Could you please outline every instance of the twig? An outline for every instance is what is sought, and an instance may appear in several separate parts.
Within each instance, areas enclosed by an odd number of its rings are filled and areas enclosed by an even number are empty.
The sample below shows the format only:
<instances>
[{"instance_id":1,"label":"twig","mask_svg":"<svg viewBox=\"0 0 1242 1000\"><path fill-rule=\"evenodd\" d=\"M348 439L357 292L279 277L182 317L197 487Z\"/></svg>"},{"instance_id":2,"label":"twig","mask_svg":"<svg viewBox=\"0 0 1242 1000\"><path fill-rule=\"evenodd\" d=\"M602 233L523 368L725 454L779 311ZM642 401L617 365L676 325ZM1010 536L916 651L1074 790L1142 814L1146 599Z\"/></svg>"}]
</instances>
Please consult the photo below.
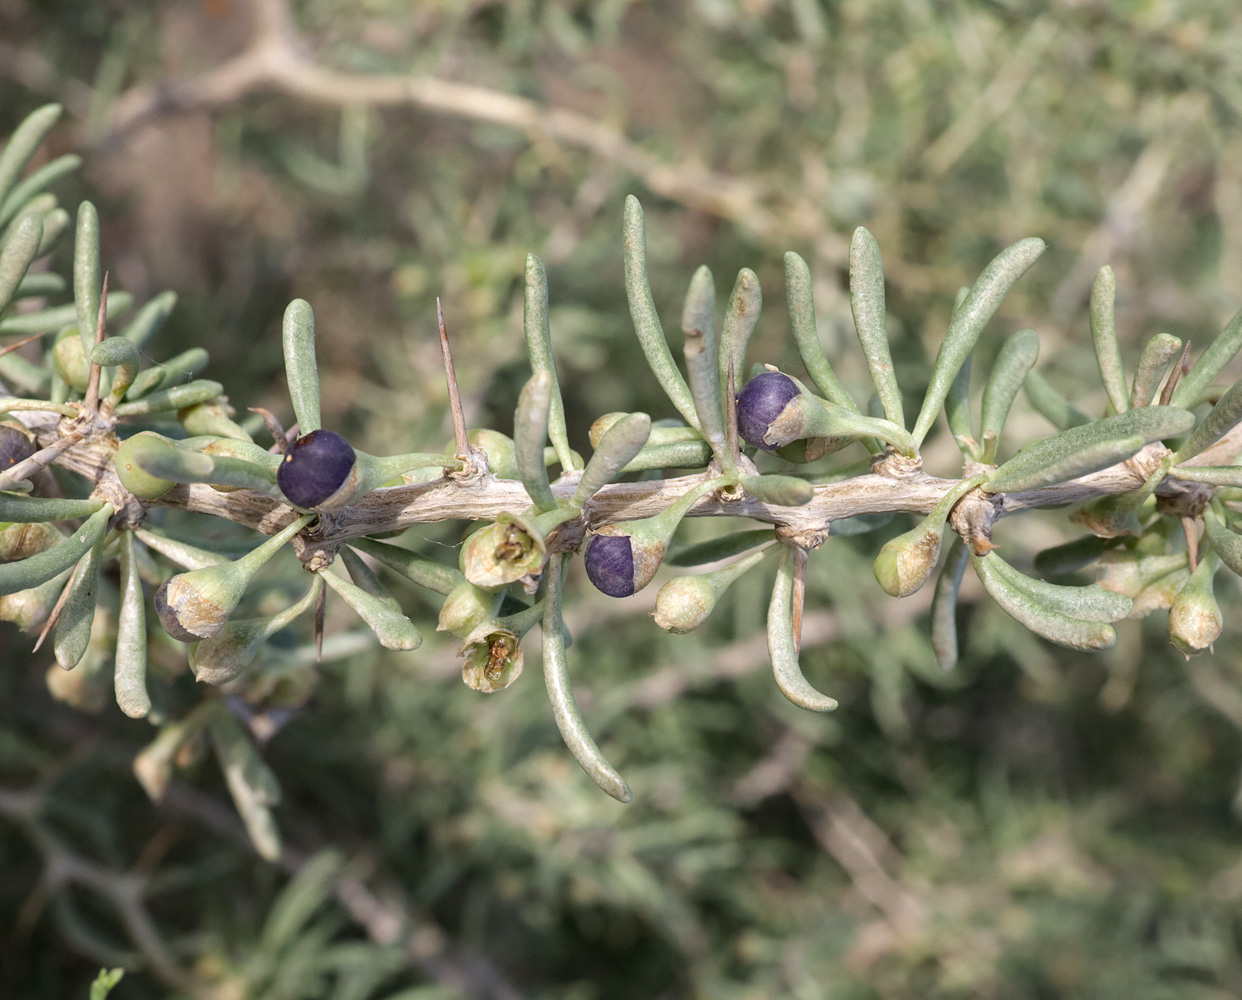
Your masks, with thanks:
<instances>
[{"instance_id":1,"label":"twig","mask_svg":"<svg viewBox=\"0 0 1242 1000\"><path fill-rule=\"evenodd\" d=\"M1189 356L1191 349L1191 341L1187 339L1178 358L1169 374L1159 400L1159 405L1168 405L1176 386L1188 369L1189 365Z\"/></svg>"},{"instance_id":2,"label":"twig","mask_svg":"<svg viewBox=\"0 0 1242 1000\"><path fill-rule=\"evenodd\" d=\"M439 297L436 300L439 335L445 371L456 450L456 457L468 464L471 459L471 451L467 435L466 423L443 314Z\"/></svg>"}]
</instances>

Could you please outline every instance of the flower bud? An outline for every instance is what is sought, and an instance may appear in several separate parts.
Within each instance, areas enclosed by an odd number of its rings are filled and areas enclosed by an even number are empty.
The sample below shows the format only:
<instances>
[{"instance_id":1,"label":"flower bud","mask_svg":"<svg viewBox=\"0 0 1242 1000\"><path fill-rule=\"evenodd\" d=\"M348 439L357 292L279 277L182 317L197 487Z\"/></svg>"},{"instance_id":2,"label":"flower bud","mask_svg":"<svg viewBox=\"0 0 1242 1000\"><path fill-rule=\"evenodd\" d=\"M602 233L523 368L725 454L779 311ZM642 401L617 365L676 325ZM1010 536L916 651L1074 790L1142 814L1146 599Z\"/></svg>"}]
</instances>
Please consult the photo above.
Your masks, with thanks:
<instances>
[{"instance_id":1,"label":"flower bud","mask_svg":"<svg viewBox=\"0 0 1242 1000\"><path fill-rule=\"evenodd\" d=\"M306 515L297 519L250 552L236 560L175 575L158 588L154 596L155 609L166 632L180 641L192 642L218 634L225 626L253 577L279 548L310 523L314 515Z\"/></svg>"},{"instance_id":2,"label":"flower bud","mask_svg":"<svg viewBox=\"0 0 1242 1000\"><path fill-rule=\"evenodd\" d=\"M177 411L177 419L190 435L211 435L243 441L252 441L251 435L231 419L233 412L232 407L220 402L199 402L182 408Z\"/></svg>"},{"instance_id":3,"label":"flower bud","mask_svg":"<svg viewBox=\"0 0 1242 1000\"><path fill-rule=\"evenodd\" d=\"M895 597L909 596L921 588L935 568L947 518L958 501L987 478L985 473L963 481L948 491L925 518L913 529L888 541L882 548L873 565L875 577L885 591Z\"/></svg>"},{"instance_id":4,"label":"flower bud","mask_svg":"<svg viewBox=\"0 0 1242 1000\"><path fill-rule=\"evenodd\" d=\"M50 549L65 539L65 534L52 524L44 522L13 523L0 530L0 562L16 562Z\"/></svg>"},{"instance_id":5,"label":"flower bud","mask_svg":"<svg viewBox=\"0 0 1242 1000\"><path fill-rule=\"evenodd\" d=\"M1213 592L1213 578L1221 562L1215 553L1209 551L1174 598L1168 620L1168 635L1171 643L1188 657L1210 646L1222 632L1222 614Z\"/></svg>"},{"instance_id":6,"label":"flower bud","mask_svg":"<svg viewBox=\"0 0 1242 1000\"><path fill-rule=\"evenodd\" d=\"M4 472L18 463L32 456L38 449L32 433L21 424L10 421L0 422L0 472Z\"/></svg>"},{"instance_id":7,"label":"flower bud","mask_svg":"<svg viewBox=\"0 0 1242 1000\"><path fill-rule=\"evenodd\" d=\"M306 595L281 613L271 617L229 621L218 634L194 643L189 649L189 663L197 681L215 685L224 684L240 676L256 658L265 642L274 634L287 626L298 616L312 607L323 585L321 578L317 573Z\"/></svg>"},{"instance_id":8,"label":"flower bud","mask_svg":"<svg viewBox=\"0 0 1242 1000\"><path fill-rule=\"evenodd\" d=\"M670 540L682 518L699 498L723 485L721 479L713 479L694 487L664 511L650 518L605 526L595 531L587 540L584 551L584 562L588 577L601 592L614 597L627 597L642 589L651 581L663 560Z\"/></svg>"},{"instance_id":9,"label":"flower bud","mask_svg":"<svg viewBox=\"0 0 1242 1000\"><path fill-rule=\"evenodd\" d=\"M674 634L684 634L694 630L710 615L719 599L732 583L766 556L769 544L731 565L709 573L675 578L662 586L657 594L654 621L660 627Z\"/></svg>"},{"instance_id":10,"label":"flower bud","mask_svg":"<svg viewBox=\"0 0 1242 1000\"><path fill-rule=\"evenodd\" d=\"M462 581L446 596L438 619L437 630L464 637L482 622L494 617L503 598L503 592L488 592L467 581Z\"/></svg>"},{"instance_id":11,"label":"flower bud","mask_svg":"<svg viewBox=\"0 0 1242 1000\"><path fill-rule=\"evenodd\" d=\"M72 570L66 570L61 574L33 588L0 596L0 620L12 622L23 631L30 632L38 630L47 619L62 592Z\"/></svg>"}]
</instances>

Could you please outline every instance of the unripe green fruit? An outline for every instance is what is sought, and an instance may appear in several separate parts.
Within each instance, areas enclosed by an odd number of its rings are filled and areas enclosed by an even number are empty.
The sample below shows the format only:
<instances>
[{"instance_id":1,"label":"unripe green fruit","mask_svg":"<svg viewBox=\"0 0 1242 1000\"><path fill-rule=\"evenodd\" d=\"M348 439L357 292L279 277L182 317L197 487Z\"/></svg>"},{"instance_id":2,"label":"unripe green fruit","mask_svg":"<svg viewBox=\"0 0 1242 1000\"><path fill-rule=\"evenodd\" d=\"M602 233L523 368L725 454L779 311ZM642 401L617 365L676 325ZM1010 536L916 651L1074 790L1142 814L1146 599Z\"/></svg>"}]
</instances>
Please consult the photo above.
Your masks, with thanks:
<instances>
[{"instance_id":1,"label":"unripe green fruit","mask_svg":"<svg viewBox=\"0 0 1242 1000\"><path fill-rule=\"evenodd\" d=\"M158 477L147 472L138 464L138 456L148 454L155 455L173 451L175 447L164 438L152 432L144 431L122 442L116 453L114 463L118 478L123 486L135 496L141 499L155 499L164 495L175 485L174 481Z\"/></svg>"},{"instance_id":2,"label":"unripe green fruit","mask_svg":"<svg viewBox=\"0 0 1242 1000\"><path fill-rule=\"evenodd\" d=\"M57 335L52 352L53 363L56 371L71 389L79 393L86 392L89 379L89 367L77 326L65 328Z\"/></svg>"}]
</instances>

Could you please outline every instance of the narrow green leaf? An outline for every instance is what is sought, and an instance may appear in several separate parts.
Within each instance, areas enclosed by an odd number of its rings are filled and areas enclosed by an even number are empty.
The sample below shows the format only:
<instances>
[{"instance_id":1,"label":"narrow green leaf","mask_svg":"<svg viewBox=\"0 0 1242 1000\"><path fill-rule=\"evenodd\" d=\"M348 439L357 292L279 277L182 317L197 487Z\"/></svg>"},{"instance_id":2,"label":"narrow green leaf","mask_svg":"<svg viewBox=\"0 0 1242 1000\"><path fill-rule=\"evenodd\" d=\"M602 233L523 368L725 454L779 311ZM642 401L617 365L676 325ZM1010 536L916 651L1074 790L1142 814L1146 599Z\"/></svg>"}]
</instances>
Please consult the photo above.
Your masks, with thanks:
<instances>
[{"instance_id":1,"label":"narrow green leaf","mask_svg":"<svg viewBox=\"0 0 1242 1000\"><path fill-rule=\"evenodd\" d=\"M1111 267L1105 265L1098 271L1091 290L1090 301L1090 328L1097 361L1106 393L1115 412L1120 414L1129 410L1129 401L1123 364L1121 359L1115 324L1115 276Z\"/></svg>"},{"instance_id":2,"label":"narrow green leaf","mask_svg":"<svg viewBox=\"0 0 1242 1000\"><path fill-rule=\"evenodd\" d=\"M397 545L367 537L351 538L347 544L359 551L374 558L383 565L423 588L446 596L465 580L464 575L455 567L434 561Z\"/></svg>"},{"instance_id":3,"label":"narrow green leaf","mask_svg":"<svg viewBox=\"0 0 1242 1000\"><path fill-rule=\"evenodd\" d=\"M1117 543L1115 539L1104 538L1091 534L1037 553L1034 558L1034 568L1040 573L1053 576L1069 574L1077 571L1097 561L1104 552L1114 547Z\"/></svg>"},{"instance_id":4,"label":"narrow green leaf","mask_svg":"<svg viewBox=\"0 0 1242 1000\"><path fill-rule=\"evenodd\" d=\"M0 202L6 199L34 153L62 113L60 104L47 104L26 116L11 135L0 156Z\"/></svg>"},{"instance_id":5,"label":"narrow green leaf","mask_svg":"<svg viewBox=\"0 0 1242 1000\"><path fill-rule=\"evenodd\" d=\"M514 457L520 479L532 501L540 511L550 511L558 505L550 487L544 457L544 443L546 439L551 408L551 396L554 386L553 377L544 369L533 374L521 390L514 418Z\"/></svg>"},{"instance_id":6,"label":"narrow green leaf","mask_svg":"<svg viewBox=\"0 0 1242 1000\"><path fill-rule=\"evenodd\" d=\"M711 272L706 266L700 266L693 276L685 300L682 317L682 327L684 338L684 355L690 389L703 435L723 467L731 470L733 462L725 441L724 403L719 372L720 364L720 345L715 322L715 287Z\"/></svg>"},{"instance_id":7,"label":"narrow green leaf","mask_svg":"<svg viewBox=\"0 0 1242 1000\"><path fill-rule=\"evenodd\" d=\"M904 429L905 423L900 388L895 377L887 335L884 274L880 249L873 235L863 227L857 227L852 237L849 255L849 275L851 308L858 338L886 418Z\"/></svg>"},{"instance_id":8,"label":"narrow green leaf","mask_svg":"<svg viewBox=\"0 0 1242 1000\"><path fill-rule=\"evenodd\" d=\"M1194 417L1189 411L1163 406L1142 408L1075 427L1028 446L993 472L981 488L986 492L1016 492L1053 485L1101 470L1129 458L1148 443L1182 434L1193 425Z\"/></svg>"},{"instance_id":9,"label":"narrow green leaf","mask_svg":"<svg viewBox=\"0 0 1242 1000\"><path fill-rule=\"evenodd\" d=\"M73 535L51 548L22 560L0 564L0 596L35 587L58 575L73 566L94 547L105 531L114 506L106 503L77 529Z\"/></svg>"},{"instance_id":10,"label":"narrow green leaf","mask_svg":"<svg viewBox=\"0 0 1242 1000\"><path fill-rule=\"evenodd\" d=\"M338 557L348 572L353 583L394 610L400 610L400 604L382 584L377 575L355 550L346 546L339 550Z\"/></svg>"},{"instance_id":11,"label":"narrow green leaf","mask_svg":"<svg viewBox=\"0 0 1242 1000\"><path fill-rule=\"evenodd\" d=\"M175 292L165 291L156 296L140 308L130 322L122 331L120 335L142 350L147 343L163 326L176 304L177 296Z\"/></svg>"},{"instance_id":12,"label":"narrow green leaf","mask_svg":"<svg viewBox=\"0 0 1242 1000\"><path fill-rule=\"evenodd\" d=\"M767 623L767 643L776 683L782 694L792 703L807 710L821 712L830 711L838 707L838 702L815 689L803 675L798 658L798 651L793 629L793 593L795 552L791 549L779 565L769 607Z\"/></svg>"},{"instance_id":13,"label":"narrow green leaf","mask_svg":"<svg viewBox=\"0 0 1242 1000\"><path fill-rule=\"evenodd\" d=\"M106 368L117 368L108 396L114 405L122 398L132 383L138 372L140 361L139 351L132 342L122 337L110 337L96 344L90 355L91 363Z\"/></svg>"},{"instance_id":14,"label":"narrow green leaf","mask_svg":"<svg viewBox=\"0 0 1242 1000\"><path fill-rule=\"evenodd\" d=\"M967 355L951 385L945 401L945 411L950 430L964 457L974 461L981 461L983 453L980 440L975 430L969 395L973 353Z\"/></svg>"},{"instance_id":15,"label":"narrow green leaf","mask_svg":"<svg viewBox=\"0 0 1242 1000\"><path fill-rule=\"evenodd\" d=\"M171 538L158 533L147 527L141 526L133 529L133 534L147 546L185 569L196 570L212 566L222 565L231 561L229 556L194 546L180 540Z\"/></svg>"},{"instance_id":16,"label":"narrow green leaf","mask_svg":"<svg viewBox=\"0 0 1242 1000\"><path fill-rule=\"evenodd\" d=\"M165 385L176 385L185 377L193 377L207 365L209 357L205 349L195 347L188 349L163 363L154 365L138 374L127 390L126 395L131 399L137 399Z\"/></svg>"},{"instance_id":17,"label":"narrow green leaf","mask_svg":"<svg viewBox=\"0 0 1242 1000\"><path fill-rule=\"evenodd\" d=\"M1111 623L1125 618L1130 612L1133 603L1130 598L1096 584L1081 586L1064 586L1050 583L1023 574L998 555L989 561L996 573L1006 578L1016 590L1021 591L1051 610L1066 616L1086 621Z\"/></svg>"},{"instance_id":18,"label":"narrow green leaf","mask_svg":"<svg viewBox=\"0 0 1242 1000\"><path fill-rule=\"evenodd\" d=\"M118 617L115 653L114 688L117 704L126 715L132 718L145 718L150 711L151 702L146 683L147 655L147 637L144 599L132 531L120 531L120 608Z\"/></svg>"},{"instance_id":19,"label":"narrow green leaf","mask_svg":"<svg viewBox=\"0 0 1242 1000\"><path fill-rule=\"evenodd\" d=\"M1159 333L1149 340L1141 356L1133 379L1130 397L1131 409L1149 405L1154 398L1157 389L1169 363L1178 357L1182 349L1183 340L1166 333Z\"/></svg>"},{"instance_id":20,"label":"narrow green leaf","mask_svg":"<svg viewBox=\"0 0 1242 1000\"><path fill-rule=\"evenodd\" d=\"M91 984L89 1000L106 1000L110 992L120 981L124 974L124 969L120 968L109 970L101 970L96 978Z\"/></svg>"},{"instance_id":21,"label":"narrow green leaf","mask_svg":"<svg viewBox=\"0 0 1242 1000\"><path fill-rule=\"evenodd\" d=\"M58 157L31 173L13 187L9 194L0 200L0 226L4 226L21 212L24 206L34 197L80 167L82 160L79 155L69 154Z\"/></svg>"},{"instance_id":22,"label":"narrow green leaf","mask_svg":"<svg viewBox=\"0 0 1242 1000\"><path fill-rule=\"evenodd\" d=\"M1036 410L1061 431L1089 423L1092 419L1075 407L1057 390L1051 386L1040 372L1032 369L1027 375L1024 381L1024 387L1028 400Z\"/></svg>"},{"instance_id":23,"label":"narrow green leaf","mask_svg":"<svg viewBox=\"0 0 1242 1000\"><path fill-rule=\"evenodd\" d=\"M220 383L210 380L196 380L191 382L153 392L140 399L121 403L116 407L115 412L118 417L140 416L177 410L213 400L223 395L223 387Z\"/></svg>"},{"instance_id":24,"label":"narrow green leaf","mask_svg":"<svg viewBox=\"0 0 1242 1000\"><path fill-rule=\"evenodd\" d=\"M89 356L95 342L95 335L101 295L100 228L97 209L90 201L83 201L78 209L73 268L75 305L77 325L84 355Z\"/></svg>"},{"instance_id":25,"label":"narrow green leaf","mask_svg":"<svg viewBox=\"0 0 1242 1000\"><path fill-rule=\"evenodd\" d=\"M760 545L764 545L775 539L775 531L771 529L756 529L737 532L682 548L675 551L664 560L665 564L675 567L695 566L727 559Z\"/></svg>"},{"instance_id":26,"label":"narrow green leaf","mask_svg":"<svg viewBox=\"0 0 1242 1000\"><path fill-rule=\"evenodd\" d=\"M1045 242L1036 238L1027 238L1008 247L990 262L973 285L969 294L954 311L944 338L939 348L925 398L912 433L916 444L920 445L933 424L944 402L950 387L966 358L973 349L983 329L996 312L1004 296L1022 275L1045 250Z\"/></svg>"},{"instance_id":27,"label":"narrow green leaf","mask_svg":"<svg viewBox=\"0 0 1242 1000\"><path fill-rule=\"evenodd\" d=\"M971 554L959 536L954 535L951 545L935 587L931 610L932 645L942 670L950 670L957 664L958 652L956 609L961 582Z\"/></svg>"},{"instance_id":28,"label":"narrow green leaf","mask_svg":"<svg viewBox=\"0 0 1242 1000\"><path fill-rule=\"evenodd\" d=\"M71 219L67 211L59 207L53 207L50 211L42 212L43 236L37 256L42 257L50 253L69 226Z\"/></svg>"},{"instance_id":29,"label":"narrow green leaf","mask_svg":"<svg viewBox=\"0 0 1242 1000\"><path fill-rule=\"evenodd\" d=\"M707 442L700 439L696 441L689 441L667 444L647 444L620 470L619 475L642 471L668 469L695 469L704 467L713 459L712 451Z\"/></svg>"},{"instance_id":30,"label":"narrow green leaf","mask_svg":"<svg viewBox=\"0 0 1242 1000\"><path fill-rule=\"evenodd\" d=\"M1176 478L1212 486L1242 488L1242 465L1230 466L1185 466L1169 468L1168 474Z\"/></svg>"},{"instance_id":31,"label":"narrow green leaf","mask_svg":"<svg viewBox=\"0 0 1242 1000\"><path fill-rule=\"evenodd\" d=\"M1204 512L1203 517L1208 538L1221 561L1235 574L1242 575L1242 536L1230 529L1210 506Z\"/></svg>"},{"instance_id":32,"label":"narrow green leaf","mask_svg":"<svg viewBox=\"0 0 1242 1000\"><path fill-rule=\"evenodd\" d=\"M784 256L787 307L794 336L803 365L822 394L830 401L858 413L858 407L833 371L824 351L818 335L813 291L813 283L809 268L802 256L788 251Z\"/></svg>"},{"instance_id":33,"label":"narrow green leaf","mask_svg":"<svg viewBox=\"0 0 1242 1000\"><path fill-rule=\"evenodd\" d=\"M1005 612L1033 632L1057 644L1080 650L1093 651L1111 647L1116 641L1116 631L1109 623L1091 622L1069 617L1049 607L1025 590L1015 587L1008 577L996 568L1001 559L992 552L982 557L971 555L971 561L986 591Z\"/></svg>"},{"instance_id":34,"label":"narrow green leaf","mask_svg":"<svg viewBox=\"0 0 1242 1000\"><path fill-rule=\"evenodd\" d=\"M604 486L614 481L620 473L642 450L650 434L651 422L648 415L641 413L631 413L619 420L605 433L587 464L570 503L572 507L580 508Z\"/></svg>"},{"instance_id":35,"label":"narrow green leaf","mask_svg":"<svg viewBox=\"0 0 1242 1000\"><path fill-rule=\"evenodd\" d=\"M542 630L542 643L545 683L555 722L567 747L586 773L602 790L621 803L628 803L633 798L629 786L604 756L587 729L573 694L567 664L561 607L563 582L563 553L555 553L550 556L545 575L548 582Z\"/></svg>"},{"instance_id":36,"label":"narrow green leaf","mask_svg":"<svg viewBox=\"0 0 1242 1000\"><path fill-rule=\"evenodd\" d=\"M1182 463L1202 452L1230 430L1242 420L1242 379L1238 379L1220 398L1216 404L1196 427L1177 451L1173 458L1173 465Z\"/></svg>"},{"instance_id":37,"label":"narrow green leaf","mask_svg":"<svg viewBox=\"0 0 1242 1000\"><path fill-rule=\"evenodd\" d=\"M405 615L389 606L386 602L330 571L325 570L320 574L328 585L351 607L375 633L379 641L385 648L404 651L418 648L422 641L421 633Z\"/></svg>"},{"instance_id":38,"label":"narrow green leaf","mask_svg":"<svg viewBox=\"0 0 1242 1000\"><path fill-rule=\"evenodd\" d=\"M625 281L630 312L639 341L647 361L665 393L688 424L698 429L698 421L690 390L674 362L657 313L649 284L645 229L642 209L637 199L631 195L626 198L623 224L624 242Z\"/></svg>"},{"instance_id":39,"label":"narrow green leaf","mask_svg":"<svg viewBox=\"0 0 1242 1000\"><path fill-rule=\"evenodd\" d=\"M56 661L62 669L70 670L80 662L89 644L97 603L105 533L101 533L95 543L78 563L76 571L69 585L67 597L54 630L53 648Z\"/></svg>"},{"instance_id":40,"label":"narrow green leaf","mask_svg":"<svg viewBox=\"0 0 1242 1000\"><path fill-rule=\"evenodd\" d=\"M61 294L66 291L68 284L61 275L50 272L41 272L33 274L29 273L20 281L13 299L42 298Z\"/></svg>"},{"instance_id":41,"label":"narrow green leaf","mask_svg":"<svg viewBox=\"0 0 1242 1000\"><path fill-rule=\"evenodd\" d=\"M80 500L57 498L45 498L0 492L0 522L11 522L28 523L58 521L89 517L103 506L102 501L92 499Z\"/></svg>"},{"instance_id":42,"label":"narrow green leaf","mask_svg":"<svg viewBox=\"0 0 1242 1000\"><path fill-rule=\"evenodd\" d=\"M762 502L769 505L790 507L803 506L811 502L814 496L814 489L810 483L795 476L770 475L742 475L738 481L745 489Z\"/></svg>"},{"instance_id":43,"label":"narrow green leaf","mask_svg":"<svg viewBox=\"0 0 1242 1000\"><path fill-rule=\"evenodd\" d=\"M309 303L302 299L294 299L285 310L282 327L282 342L289 393L294 413L299 425L299 433L304 435L321 428L320 394L315 347L315 328L313 312Z\"/></svg>"},{"instance_id":44,"label":"narrow green leaf","mask_svg":"<svg viewBox=\"0 0 1242 1000\"><path fill-rule=\"evenodd\" d=\"M280 801L280 788L276 776L261 758L249 738L229 711L224 700L218 700L219 707L210 717L209 732L217 757L236 807L256 852L266 860L277 861L281 852L280 836L270 807Z\"/></svg>"},{"instance_id":45,"label":"narrow green leaf","mask_svg":"<svg viewBox=\"0 0 1242 1000\"><path fill-rule=\"evenodd\" d=\"M1015 398L1038 357L1039 349L1038 335L1034 329L1023 329L1012 334L1003 344L984 390L982 401L981 431L991 456L985 454L985 462L994 460L1000 436Z\"/></svg>"},{"instance_id":46,"label":"narrow green leaf","mask_svg":"<svg viewBox=\"0 0 1242 1000\"><path fill-rule=\"evenodd\" d=\"M281 496L275 485L276 477L270 468L227 456L216 456L173 448L169 448L150 453L136 453L133 460L146 472L161 479L182 483L205 483L213 485L249 489L272 496Z\"/></svg>"},{"instance_id":47,"label":"narrow green leaf","mask_svg":"<svg viewBox=\"0 0 1242 1000\"><path fill-rule=\"evenodd\" d=\"M722 388L727 386L729 367L732 362L736 387L740 389L740 380L744 377L746 356L751 338L759 317L762 305L762 293L758 276L750 269L744 268L739 271L726 308L718 354L719 384ZM712 312L714 319L714 301Z\"/></svg>"},{"instance_id":48,"label":"narrow green leaf","mask_svg":"<svg viewBox=\"0 0 1242 1000\"><path fill-rule=\"evenodd\" d=\"M0 249L0 315L5 310L13 299L31 263L35 260L43 234L42 219L37 215L31 214L22 217Z\"/></svg>"},{"instance_id":49,"label":"narrow green leaf","mask_svg":"<svg viewBox=\"0 0 1242 1000\"><path fill-rule=\"evenodd\" d=\"M1181 380L1175 389L1170 400L1172 405L1190 408L1206 392L1217 376L1242 348L1242 311L1238 311L1224 329L1212 342Z\"/></svg>"},{"instance_id":50,"label":"narrow green leaf","mask_svg":"<svg viewBox=\"0 0 1242 1000\"><path fill-rule=\"evenodd\" d=\"M76 305L69 304L27 314L10 316L0 321L0 335L26 335L57 332L76 323ZM109 319L129 308L132 303L132 294L118 291L109 293L107 301L107 315ZM91 324L91 348L94 343L94 322Z\"/></svg>"},{"instance_id":51,"label":"narrow green leaf","mask_svg":"<svg viewBox=\"0 0 1242 1000\"><path fill-rule=\"evenodd\" d=\"M556 452L557 460L565 471L581 468L581 463L575 461L575 454L569 446L563 405L551 342L548 302L548 287L546 270L542 261L531 253L525 261L524 328L528 353L533 373L547 372L550 379L549 398L548 435Z\"/></svg>"}]
</instances>

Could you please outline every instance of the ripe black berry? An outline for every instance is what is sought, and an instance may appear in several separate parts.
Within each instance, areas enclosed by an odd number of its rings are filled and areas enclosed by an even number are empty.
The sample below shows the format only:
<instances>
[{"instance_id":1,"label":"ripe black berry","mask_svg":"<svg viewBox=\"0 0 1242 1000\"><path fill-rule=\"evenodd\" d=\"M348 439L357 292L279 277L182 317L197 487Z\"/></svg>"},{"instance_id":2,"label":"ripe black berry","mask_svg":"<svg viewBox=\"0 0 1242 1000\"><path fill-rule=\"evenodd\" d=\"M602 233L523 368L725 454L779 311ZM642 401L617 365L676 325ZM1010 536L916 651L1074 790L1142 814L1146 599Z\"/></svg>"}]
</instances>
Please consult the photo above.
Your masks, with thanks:
<instances>
[{"instance_id":1,"label":"ripe black berry","mask_svg":"<svg viewBox=\"0 0 1242 1000\"><path fill-rule=\"evenodd\" d=\"M590 537L586 544L584 559L587 575L597 589L611 597L626 597L635 593L634 555L632 541L629 535L596 534Z\"/></svg>"},{"instance_id":2,"label":"ripe black berry","mask_svg":"<svg viewBox=\"0 0 1242 1000\"><path fill-rule=\"evenodd\" d=\"M283 494L293 505L307 510L330 509L348 502L356 490L356 452L342 436L331 431L321 429L299 437L285 454L277 471L277 482Z\"/></svg>"},{"instance_id":3,"label":"ripe black berry","mask_svg":"<svg viewBox=\"0 0 1242 1000\"><path fill-rule=\"evenodd\" d=\"M31 436L11 424L0 424L0 471L6 470L32 456L37 450Z\"/></svg>"},{"instance_id":4,"label":"ripe black berry","mask_svg":"<svg viewBox=\"0 0 1242 1000\"><path fill-rule=\"evenodd\" d=\"M747 382L737 396L737 421L740 435L749 445L772 452L782 444L769 444L765 439L774 423L791 401L799 396L800 390L794 380L780 372L764 372Z\"/></svg>"}]
</instances>

